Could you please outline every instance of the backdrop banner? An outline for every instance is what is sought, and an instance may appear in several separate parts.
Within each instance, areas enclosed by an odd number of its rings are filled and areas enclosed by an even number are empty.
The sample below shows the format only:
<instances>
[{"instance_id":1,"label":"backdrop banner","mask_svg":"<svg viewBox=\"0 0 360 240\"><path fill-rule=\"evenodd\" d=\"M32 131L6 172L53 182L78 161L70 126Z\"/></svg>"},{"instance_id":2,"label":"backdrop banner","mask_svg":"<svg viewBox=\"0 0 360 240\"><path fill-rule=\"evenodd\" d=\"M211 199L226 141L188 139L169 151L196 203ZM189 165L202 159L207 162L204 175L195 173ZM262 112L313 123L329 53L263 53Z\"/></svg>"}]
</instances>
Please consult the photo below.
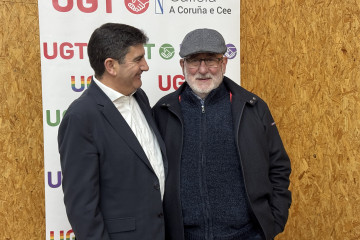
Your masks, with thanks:
<instances>
[{"instance_id":1,"label":"backdrop banner","mask_svg":"<svg viewBox=\"0 0 360 240\"><path fill-rule=\"evenodd\" d=\"M58 127L67 108L72 101L80 96L90 83L93 72L90 66L87 55L87 43L94 29L108 22L113 22L129 24L143 30L149 38L149 42L145 46L145 58L150 68L148 72L142 74L143 87L148 96L152 106L159 98L177 89L184 81L179 62L180 58L178 53L181 41L188 32L197 28L212 28L217 30L224 36L228 49L226 55L229 59L225 75L240 84L240 1L228 0L67 0L53 0L51 1L38 1L40 33L43 109L44 143L45 198L46 222L46 239L50 240L76 239L66 216L61 185L62 177L57 142L57 135ZM87 171L85 165L83 171Z\"/></svg>"}]
</instances>

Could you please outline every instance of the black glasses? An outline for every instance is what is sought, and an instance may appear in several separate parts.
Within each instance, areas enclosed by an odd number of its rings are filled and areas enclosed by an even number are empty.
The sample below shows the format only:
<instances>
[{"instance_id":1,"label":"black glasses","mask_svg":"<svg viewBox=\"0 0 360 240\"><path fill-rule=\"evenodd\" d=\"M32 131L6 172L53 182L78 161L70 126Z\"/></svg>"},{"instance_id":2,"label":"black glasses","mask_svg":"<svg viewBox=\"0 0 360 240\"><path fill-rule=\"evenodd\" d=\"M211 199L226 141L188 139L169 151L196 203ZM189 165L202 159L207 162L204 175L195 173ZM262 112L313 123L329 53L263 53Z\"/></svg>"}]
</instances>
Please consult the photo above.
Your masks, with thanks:
<instances>
[{"instance_id":1,"label":"black glasses","mask_svg":"<svg viewBox=\"0 0 360 240\"><path fill-rule=\"evenodd\" d=\"M219 63L222 61L223 57L219 58L214 57L210 57L208 58L186 58L184 59L186 62L189 68L194 69L198 69L200 66L202 61L204 61L206 66L209 68L214 68L219 67Z\"/></svg>"}]
</instances>

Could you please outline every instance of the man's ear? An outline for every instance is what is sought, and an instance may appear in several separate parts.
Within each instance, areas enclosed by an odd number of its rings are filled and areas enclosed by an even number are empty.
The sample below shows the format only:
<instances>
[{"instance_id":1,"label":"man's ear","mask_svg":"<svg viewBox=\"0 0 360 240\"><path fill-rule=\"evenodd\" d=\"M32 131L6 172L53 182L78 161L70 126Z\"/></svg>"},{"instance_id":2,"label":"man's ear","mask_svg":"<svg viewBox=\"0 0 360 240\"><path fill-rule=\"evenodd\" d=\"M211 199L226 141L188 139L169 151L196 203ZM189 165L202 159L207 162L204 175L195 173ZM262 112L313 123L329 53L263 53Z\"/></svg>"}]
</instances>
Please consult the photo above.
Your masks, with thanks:
<instances>
[{"instance_id":1,"label":"man's ear","mask_svg":"<svg viewBox=\"0 0 360 240\"><path fill-rule=\"evenodd\" d=\"M184 66L184 59L180 59L180 60L179 62L182 69Z\"/></svg>"},{"instance_id":2,"label":"man's ear","mask_svg":"<svg viewBox=\"0 0 360 240\"><path fill-rule=\"evenodd\" d=\"M228 63L228 58L227 57L223 57L222 64L222 71L224 75L226 71L227 61Z\"/></svg>"},{"instance_id":3,"label":"man's ear","mask_svg":"<svg viewBox=\"0 0 360 240\"><path fill-rule=\"evenodd\" d=\"M182 69L183 75L185 75L184 66L184 59L180 59L180 61L179 62Z\"/></svg>"},{"instance_id":4,"label":"man's ear","mask_svg":"<svg viewBox=\"0 0 360 240\"><path fill-rule=\"evenodd\" d=\"M117 75L116 66L117 60L115 60L111 58L106 58L108 59L105 59L104 63L105 71L112 76L116 76Z\"/></svg>"}]
</instances>

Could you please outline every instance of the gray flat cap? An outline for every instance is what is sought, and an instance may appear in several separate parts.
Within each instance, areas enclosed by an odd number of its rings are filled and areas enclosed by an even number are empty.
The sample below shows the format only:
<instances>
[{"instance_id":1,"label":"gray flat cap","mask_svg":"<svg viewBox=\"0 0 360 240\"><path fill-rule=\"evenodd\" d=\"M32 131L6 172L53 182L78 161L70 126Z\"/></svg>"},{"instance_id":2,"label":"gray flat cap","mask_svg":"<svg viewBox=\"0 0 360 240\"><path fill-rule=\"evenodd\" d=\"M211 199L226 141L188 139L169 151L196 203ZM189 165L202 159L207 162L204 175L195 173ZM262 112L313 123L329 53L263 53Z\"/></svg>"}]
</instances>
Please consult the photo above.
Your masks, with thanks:
<instances>
[{"instance_id":1,"label":"gray flat cap","mask_svg":"<svg viewBox=\"0 0 360 240\"><path fill-rule=\"evenodd\" d=\"M181 44L180 49L179 55L183 58L190 55L198 53L220 53L224 54L227 50L223 36L217 31L212 29L208 29L204 28L205 29L197 29L190 32L186 35Z\"/></svg>"}]
</instances>

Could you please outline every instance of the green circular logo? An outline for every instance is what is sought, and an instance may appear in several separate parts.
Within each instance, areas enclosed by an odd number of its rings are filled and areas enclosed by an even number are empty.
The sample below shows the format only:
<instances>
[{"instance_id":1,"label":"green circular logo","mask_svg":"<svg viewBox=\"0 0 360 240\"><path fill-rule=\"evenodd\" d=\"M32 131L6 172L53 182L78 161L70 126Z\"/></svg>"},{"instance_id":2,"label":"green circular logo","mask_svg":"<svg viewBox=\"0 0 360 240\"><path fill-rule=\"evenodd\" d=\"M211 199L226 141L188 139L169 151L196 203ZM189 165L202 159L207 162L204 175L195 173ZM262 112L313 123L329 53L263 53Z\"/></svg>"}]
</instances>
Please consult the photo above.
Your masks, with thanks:
<instances>
[{"instance_id":1,"label":"green circular logo","mask_svg":"<svg viewBox=\"0 0 360 240\"><path fill-rule=\"evenodd\" d=\"M170 59L174 56L175 52L175 50L172 45L168 44L163 44L159 49L159 53L162 58L166 60Z\"/></svg>"}]
</instances>

